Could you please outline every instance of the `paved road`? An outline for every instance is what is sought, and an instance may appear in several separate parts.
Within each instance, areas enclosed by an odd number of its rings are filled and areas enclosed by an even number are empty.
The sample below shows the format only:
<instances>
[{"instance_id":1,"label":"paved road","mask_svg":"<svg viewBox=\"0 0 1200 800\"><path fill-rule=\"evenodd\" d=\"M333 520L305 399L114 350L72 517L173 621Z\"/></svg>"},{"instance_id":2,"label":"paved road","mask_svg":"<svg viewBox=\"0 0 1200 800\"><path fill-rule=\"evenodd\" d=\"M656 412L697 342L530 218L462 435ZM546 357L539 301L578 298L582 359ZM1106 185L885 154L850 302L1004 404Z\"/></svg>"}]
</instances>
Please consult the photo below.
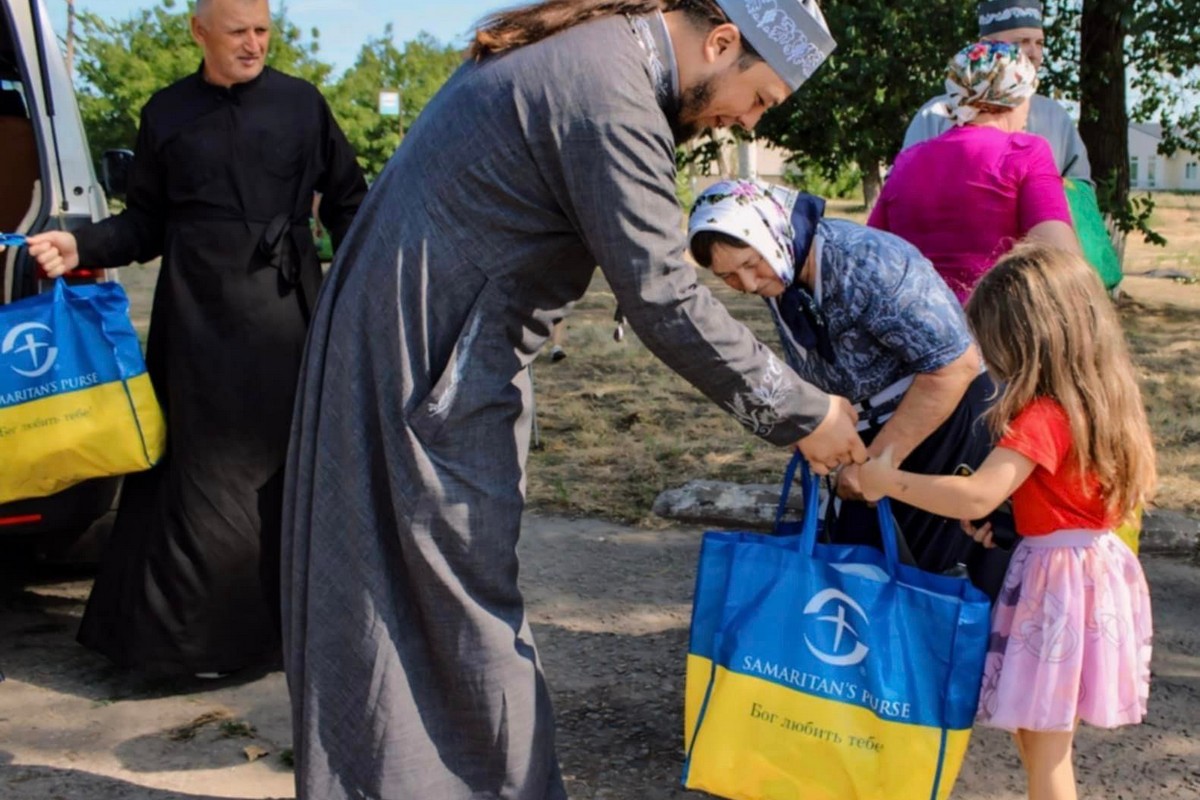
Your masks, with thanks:
<instances>
[{"instance_id":1,"label":"paved road","mask_svg":"<svg viewBox=\"0 0 1200 800\"><path fill-rule=\"evenodd\" d=\"M90 582L84 577L43 571L33 580L6 579L0 583L0 667L9 679L0 685L0 798L7 800L143 800L292 797L291 776L282 754L290 743L285 686L278 672L211 683L148 681L115 669L74 643L73 635ZM557 708L560 754L573 798L618 798L632 800L699 797L679 789L682 671L689 603L699 530L642 531L594 521L530 517L523 542L523 584ZM1151 557L1144 560L1153 589L1157 627L1151 712L1148 723L1125 732L1084 731L1078 741L1081 798L1198 800L1200 789L1200 569L1182 561ZM954 797L963 800L1016 800L1024 795L1015 753L1003 734L983 730L975 736ZM244 750L249 746L267 753L251 763Z\"/></svg>"}]
</instances>

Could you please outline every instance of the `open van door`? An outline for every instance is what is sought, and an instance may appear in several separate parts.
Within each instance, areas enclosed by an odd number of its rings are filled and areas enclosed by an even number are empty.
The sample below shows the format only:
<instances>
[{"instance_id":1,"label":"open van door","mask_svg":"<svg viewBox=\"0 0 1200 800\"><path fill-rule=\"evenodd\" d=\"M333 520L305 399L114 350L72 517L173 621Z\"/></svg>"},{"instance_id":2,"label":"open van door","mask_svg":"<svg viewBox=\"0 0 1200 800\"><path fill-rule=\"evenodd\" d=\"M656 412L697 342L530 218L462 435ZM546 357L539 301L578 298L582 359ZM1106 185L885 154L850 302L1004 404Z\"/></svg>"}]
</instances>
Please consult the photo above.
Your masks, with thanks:
<instances>
[{"instance_id":1,"label":"open van door","mask_svg":"<svg viewBox=\"0 0 1200 800\"><path fill-rule=\"evenodd\" d=\"M52 146L50 155L55 161L55 171L59 180L60 196L64 202L67 195L66 187L63 178L63 171L57 133L56 110L54 99L54 88L50 78L49 61L47 56L46 39L47 26L43 26L43 20L39 8L39 0L28 0L30 7L30 19L33 29L34 43L38 70L37 75L42 93L43 111L48 124Z\"/></svg>"},{"instance_id":2,"label":"open van door","mask_svg":"<svg viewBox=\"0 0 1200 800\"><path fill-rule=\"evenodd\" d=\"M108 216L107 199L95 175L73 85L50 24L44 0L0 0L0 151L4 156L0 177L0 231L31 235L49 230L73 230ZM0 505L0 540L20 535L52 550L76 539L96 521L107 517L119 486L119 478L86 481L57 494ZM53 286L23 247L13 247L0 254L0 305L50 290ZM110 280L116 273L102 269L88 269L86 265L69 273L70 284ZM0 438L0 462L3 458L3 442Z\"/></svg>"}]
</instances>

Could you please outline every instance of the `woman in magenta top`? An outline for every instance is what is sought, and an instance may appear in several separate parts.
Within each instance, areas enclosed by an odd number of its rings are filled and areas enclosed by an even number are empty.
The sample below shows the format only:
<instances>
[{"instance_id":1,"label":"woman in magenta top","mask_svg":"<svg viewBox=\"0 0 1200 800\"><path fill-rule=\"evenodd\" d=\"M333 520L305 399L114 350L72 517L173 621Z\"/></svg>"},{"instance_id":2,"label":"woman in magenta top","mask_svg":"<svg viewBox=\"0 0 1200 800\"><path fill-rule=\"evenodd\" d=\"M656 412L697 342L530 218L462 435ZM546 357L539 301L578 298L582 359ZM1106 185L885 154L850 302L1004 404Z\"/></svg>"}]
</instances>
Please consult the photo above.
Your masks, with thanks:
<instances>
[{"instance_id":1,"label":"woman in magenta top","mask_svg":"<svg viewBox=\"0 0 1200 800\"><path fill-rule=\"evenodd\" d=\"M896 234L914 244L930 262L964 304L977 280L1017 241L1026 237L1071 250L1079 249L1064 191L1048 142L1037 136L1022 132L1028 116L1029 100L1036 88L1036 69L1015 44L982 40L962 50L950 62L946 84L956 125L940 136L906 149L897 158L867 224Z\"/></svg>"}]
</instances>

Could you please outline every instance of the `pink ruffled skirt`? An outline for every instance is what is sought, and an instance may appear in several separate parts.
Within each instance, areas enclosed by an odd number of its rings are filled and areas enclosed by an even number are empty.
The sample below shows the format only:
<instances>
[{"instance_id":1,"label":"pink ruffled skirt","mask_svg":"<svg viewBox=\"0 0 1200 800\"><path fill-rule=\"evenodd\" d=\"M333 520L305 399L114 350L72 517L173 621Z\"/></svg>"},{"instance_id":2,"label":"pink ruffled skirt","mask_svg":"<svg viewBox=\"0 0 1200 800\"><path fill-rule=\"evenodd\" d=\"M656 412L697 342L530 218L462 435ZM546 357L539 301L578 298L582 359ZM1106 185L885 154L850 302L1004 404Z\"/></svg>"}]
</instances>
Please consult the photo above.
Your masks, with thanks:
<instances>
[{"instance_id":1,"label":"pink ruffled skirt","mask_svg":"<svg viewBox=\"0 0 1200 800\"><path fill-rule=\"evenodd\" d=\"M1112 532L1070 530L1024 539L1016 547L993 613L991 638L985 667L977 719L981 724L1006 730L1071 731L1079 719L1096 726L1108 728L1141 722L1146 712L1149 685L1152 627L1149 594L1141 565L1129 548Z\"/></svg>"}]
</instances>

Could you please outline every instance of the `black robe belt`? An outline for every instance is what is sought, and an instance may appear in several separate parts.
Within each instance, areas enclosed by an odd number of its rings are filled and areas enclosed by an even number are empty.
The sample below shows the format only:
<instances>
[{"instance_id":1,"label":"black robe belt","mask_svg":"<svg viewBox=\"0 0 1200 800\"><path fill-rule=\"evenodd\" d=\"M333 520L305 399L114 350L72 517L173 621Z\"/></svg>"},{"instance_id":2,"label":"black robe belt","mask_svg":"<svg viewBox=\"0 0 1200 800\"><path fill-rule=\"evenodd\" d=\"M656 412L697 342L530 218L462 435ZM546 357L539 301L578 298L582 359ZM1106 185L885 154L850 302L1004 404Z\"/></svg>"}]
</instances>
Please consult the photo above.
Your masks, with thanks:
<instances>
[{"instance_id":1,"label":"black robe belt","mask_svg":"<svg viewBox=\"0 0 1200 800\"><path fill-rule=\"evenodd\" d=\"M283 283L290 288L297 288L303 313L307 322L315 305L322 278L321 268L311 237L311 231L307 221L295 221L287 214L281 214L269 220L258 244L258 251L266 258L269 265L277 270Z\"/></svg>"}]
</instances>

